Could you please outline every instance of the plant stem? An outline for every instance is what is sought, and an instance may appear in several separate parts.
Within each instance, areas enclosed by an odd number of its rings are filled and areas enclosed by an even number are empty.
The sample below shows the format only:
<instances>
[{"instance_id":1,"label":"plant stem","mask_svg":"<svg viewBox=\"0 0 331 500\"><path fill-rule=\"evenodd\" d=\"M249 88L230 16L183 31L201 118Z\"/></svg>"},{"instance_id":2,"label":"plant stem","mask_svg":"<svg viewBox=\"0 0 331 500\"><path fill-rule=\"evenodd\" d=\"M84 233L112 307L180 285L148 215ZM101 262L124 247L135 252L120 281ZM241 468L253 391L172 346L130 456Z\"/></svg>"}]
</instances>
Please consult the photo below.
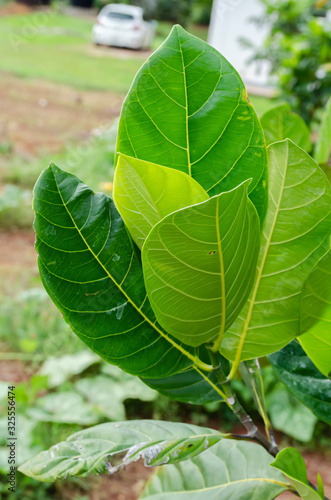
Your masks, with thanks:
<instances>
[{"instance_id":1,"label":"plant stem","mask_svg":"<svg viewBox=\"0 0 331 500\"><path fill-rule=\"evenodd\" d=\"M273 441L266 438L259 430L249 415L248 415L239 402L236 395L232 390L231 386L227 380L227 378L218 360L216 353L210 349L208 349L210 359L218 381L222 386L222 390L226 397L226 402L228 406L238 418L247 431L246 435L233 436L245 439L251 439L260 443L272 456L276 457L279 450L277 444Z\"/></svg>"},{"instance_id":2,"label":"plant stem","mask_svg":"<svg viewBox=\"0 0 331 500\"><path fill-rule=\"evenodd\" d=\"M266 401L265 397L263 380L260 365L258 359L244 361L240 366L240 370L244 381L246 385L250 391L256 404L260 414L264 422L265 427L265 431L269 441L276 445L272 426L268 415Z\"/></svg>"},{"instance_id":3,"label":"plant stem","mask_svg":"<svg viewBox=\"0 0 331 500\"><path fill-rule=\"evenodd\" d=\"M270 423L268 438L261 433L251 418L246 412L238 400L236 395L232 390L231 386L220 364L216 354L210 347L208 350L212 366L217 378L218 383L222 385L222 391L226 397L226 402L228 406L238 418L247 431L247 434L241 435L232 434L233 438L248 439L256 441L265 448L268 453L274 457L276 457L279 451L279 449L274 437ZM315 485L309 481L309 485L316 491L318 490ZM294 495L300 497L297 491L291 490ZM255 397L259 397L258 391ZM326 496L324 500L329 500Z\"/></svg>"}]
</instances>

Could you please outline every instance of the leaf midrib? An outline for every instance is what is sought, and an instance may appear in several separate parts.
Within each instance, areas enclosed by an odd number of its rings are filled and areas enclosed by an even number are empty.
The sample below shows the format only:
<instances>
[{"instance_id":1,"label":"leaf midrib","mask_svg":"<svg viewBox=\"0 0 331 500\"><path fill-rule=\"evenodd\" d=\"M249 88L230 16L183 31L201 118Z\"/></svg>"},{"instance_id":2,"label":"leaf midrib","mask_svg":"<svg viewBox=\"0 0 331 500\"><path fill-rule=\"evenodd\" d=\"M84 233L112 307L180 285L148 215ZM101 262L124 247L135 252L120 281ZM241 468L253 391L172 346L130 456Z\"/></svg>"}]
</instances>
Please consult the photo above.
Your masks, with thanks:
<instances>
[{"instance_id":1,"label":"leaf midrib","mask_svg":"<svg viewBox=\"0 0 331 500\"><path fill-rule=\"evenodd\" d=\"M269 250L270 244L273 234L278 216L284 189L286 176L286 172L288 167L289 147L288 141L286 144L286 157L285 161L286 169L285 169L278 201L278 205L276 205L276 209L269 236L266 241L264 254L259 268L258 269L258 273L255 284L253 290L253 294L251 299L247 299L251 302L249 308L247 315L244 326L236 355L231 371L229 375L229 379L233 378L237 371L240 363L241 355L243 349L247 334L253 311L255 304L255 300L258 292L259 286L262 276L264 267ZM280 171L278 172L282 175Z\"/></svg>"},{"instance_id":2,"label":"leaf midrib","mask_svg":"<svg viewBox=\"0 0 331 500\"><path fill-rule=\"evenodd\" d=\"M216 227L217 241L219 254L220 268L221 290L221 322L219 335L214 344L213 351L218 352L220 348L224 333L225 329L226 311L226 301L225 278L225 274L223 254L221 238L220 234L219 221L219 198L217 198L216 203Z\"/></svg>"},{"instance_id":3,"label":"leaf midrib","mask_svg":"<svg viewBox=\"0 0 331 500\"><path fill-rule=\"evenodd\" d=\"M183 70L184 90L185 100L185 115L186 137L186 141L187 145L186 149L187 153L188 171L188 175L192 178L191 168L191 164L189 148L189 140L188 119L188 96L187 91L186 72L186 68L184 64L184 59L181 42L180 39L178 29L177 30L178 42L180 50L181 57Z\"/></svg>"},{"instance_id":4,"label":"leaf midrib","mask_svg":"<svg viewBox=\"0 0 331 500\"><path fill-rule=\"evenodd\" d=\"M137 311L152 328L158 332L160 336L164 338L189 359L195 364L199 366L206 371L211 371L211 367L203 363L197 358L187 351L180 346L170 338L151 321L141 310L141 306L139 307L133 302L129 296L124 290L120 284L116 281L103 264L100 260L98 256L93 251L88 244L77 225L64 200L60 189L57 181L55 173L51 166L55 182L57 187L58 193L65 208L75 228L92 255L102 268L106 274L113 282L118 288L128 301Z\"/></svg>"},{"instance_id":5,"label":"leaf midrib","mask_svg":"<svg viewBox=\"0 0 331 500\"><path fill-rule=\"evenodd\" d=\"M240 484L250 482L264 482L276 484L282 486L288 490L289 490L289 484L283 483L280 481L275 480L266 478L248 478L235 481L231 481L227 483L219 485L197 489L192 490L172 491L171 495L181 494L181 495L185 494L189 494L191 495L197 493L214 490L225 488L236 484ZM141 498L153 499L154 494Z\"/></svg>"}]
</instances>

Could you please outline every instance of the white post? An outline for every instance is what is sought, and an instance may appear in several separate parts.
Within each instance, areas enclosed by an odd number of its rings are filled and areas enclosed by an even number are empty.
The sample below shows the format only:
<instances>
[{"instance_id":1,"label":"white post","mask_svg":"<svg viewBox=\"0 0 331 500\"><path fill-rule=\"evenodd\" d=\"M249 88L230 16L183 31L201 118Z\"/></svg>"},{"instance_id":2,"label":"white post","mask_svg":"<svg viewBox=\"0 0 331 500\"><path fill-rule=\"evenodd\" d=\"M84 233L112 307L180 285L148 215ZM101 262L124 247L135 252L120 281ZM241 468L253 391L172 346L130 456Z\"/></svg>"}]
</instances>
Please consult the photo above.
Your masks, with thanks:
<instances>
[{"instance_id":1,"label":"white post","mask_svg":"<svg viewBox=\"0 0 331 500\"><path fill-rule=\"evenodd\" d=\"M208 42L226 57L239 73L243 79L245 84L249 86L266 86L269 82L270 66L268 62L256 63L247 64L252 54L252 50L242 44L240 39L245 38L258 47L262 46L269 32L269 26L265 24L262 28L251 21L251 17L260 17L266 15L264 6L261 0L214 0L213 5L208 38Z\"/></svg>"}]
</instances>

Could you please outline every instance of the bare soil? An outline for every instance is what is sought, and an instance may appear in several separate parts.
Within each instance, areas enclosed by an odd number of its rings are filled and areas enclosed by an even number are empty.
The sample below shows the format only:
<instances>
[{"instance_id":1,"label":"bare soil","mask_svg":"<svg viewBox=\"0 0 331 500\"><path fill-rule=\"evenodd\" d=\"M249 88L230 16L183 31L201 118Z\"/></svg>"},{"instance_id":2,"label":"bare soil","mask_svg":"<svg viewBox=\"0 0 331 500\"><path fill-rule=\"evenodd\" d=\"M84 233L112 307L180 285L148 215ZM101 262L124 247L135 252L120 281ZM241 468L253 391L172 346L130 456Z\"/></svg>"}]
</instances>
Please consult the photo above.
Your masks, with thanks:
<instances>
[{"instance_id":1,"label":"bare soil","mask_svg":"<svg viewBox=\"0 0 331 500\"><path fill-rule=\"evenodd\" d=\"M82 141L90 136L91 130L109 125L119 116L124 96L109 92L93 91L78 91L68 86L56 84L41 80L25 80L3 72L0 81L0 141L10 141L14 146L15 153L25 156L47 153L56 153L67 143L73 141Z\"/></svg>"}]
</instances>

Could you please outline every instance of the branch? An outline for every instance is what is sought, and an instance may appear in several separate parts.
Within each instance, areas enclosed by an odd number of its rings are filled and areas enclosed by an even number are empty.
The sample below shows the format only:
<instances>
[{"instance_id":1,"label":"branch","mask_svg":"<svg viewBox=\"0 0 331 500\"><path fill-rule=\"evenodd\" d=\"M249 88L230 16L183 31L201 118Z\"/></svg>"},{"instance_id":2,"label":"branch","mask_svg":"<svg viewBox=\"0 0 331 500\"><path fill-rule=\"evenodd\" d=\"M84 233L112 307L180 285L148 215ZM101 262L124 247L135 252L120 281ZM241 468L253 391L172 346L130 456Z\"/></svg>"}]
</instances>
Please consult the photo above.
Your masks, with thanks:
<instances>
[{"instance_id":1,"label":"branch","mask_svg":"<svg viewBox=\"0 0 331 500\"><path fill-rule=\"evenodd\" d=\"M274 458L280 450L274 440L268 440L259 430L249 415L248 415L239 402L236 395L232 390L231 386L217 358L217 354L208 348L210 359L218 381L222 385L222 389L226 397L225 401L228 406L238 418L247 431L247 434L242 436L233 436L238 437L255 440L265 448Z\"/></svg>"},{"instance_id":2,"label":"branch","mask_svg":"<svg viewBox=\"0 0 331 500\"><path fill-rule=\"evenodd\" d=\"M217 357L217 354L207 347L213 368L217 378L218 383L222 385L222 391L226 397L225 401L228 406L238 418L247 431L247 434L239 435L241 434L232 434L232 438L247 439L253 440L261 445L268 453L274 457L276 457L280 450L271 431L269 435L269 439L262 434L257 427L250 416L241 405L231 387ZM316 486L309 481L309 485L316 491L318 491ZM294 495L300 497L297 491L291 490ZM329 500L326 496L324 500Z\"/></svg>"}]
</instances>

